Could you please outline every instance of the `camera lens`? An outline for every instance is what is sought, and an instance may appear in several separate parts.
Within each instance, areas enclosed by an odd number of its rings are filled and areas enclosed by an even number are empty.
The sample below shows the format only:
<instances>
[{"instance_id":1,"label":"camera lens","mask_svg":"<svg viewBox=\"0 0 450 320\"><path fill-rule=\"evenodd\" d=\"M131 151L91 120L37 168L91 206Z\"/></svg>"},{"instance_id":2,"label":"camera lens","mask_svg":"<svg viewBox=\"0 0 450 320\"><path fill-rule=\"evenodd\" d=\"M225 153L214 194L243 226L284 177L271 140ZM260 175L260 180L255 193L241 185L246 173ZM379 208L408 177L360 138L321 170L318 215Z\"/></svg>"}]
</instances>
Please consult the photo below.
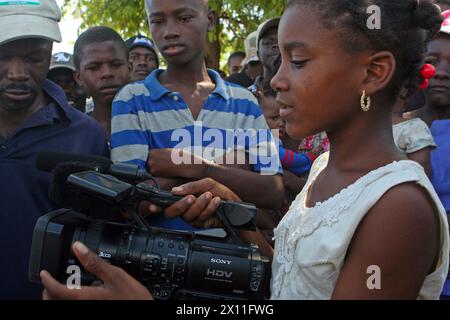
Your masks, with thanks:
<instances>
[{"instance_id":1,"label":"camera lens","mask_svg":"<svg viewBox=\"0 0 450 320\"><path fill-rule=\"evenodd\" d=\"M83 270L70 249L71 244L77 241L81 241L102 258L110 263L123 269L149 289L156 299L260 299L268 297L270 262L259 255L257 246L229 243L223 240L195 233L154 228L147 230L136 226L91 219L82 214L70 210L62 209L40 217L35 228L29 270L30 281L39 282L39 270L46 269L64 284L69 277L68 270L75 265L81 268L81 285L90 285L97 279Z\"/></svg>"}]
</instances>

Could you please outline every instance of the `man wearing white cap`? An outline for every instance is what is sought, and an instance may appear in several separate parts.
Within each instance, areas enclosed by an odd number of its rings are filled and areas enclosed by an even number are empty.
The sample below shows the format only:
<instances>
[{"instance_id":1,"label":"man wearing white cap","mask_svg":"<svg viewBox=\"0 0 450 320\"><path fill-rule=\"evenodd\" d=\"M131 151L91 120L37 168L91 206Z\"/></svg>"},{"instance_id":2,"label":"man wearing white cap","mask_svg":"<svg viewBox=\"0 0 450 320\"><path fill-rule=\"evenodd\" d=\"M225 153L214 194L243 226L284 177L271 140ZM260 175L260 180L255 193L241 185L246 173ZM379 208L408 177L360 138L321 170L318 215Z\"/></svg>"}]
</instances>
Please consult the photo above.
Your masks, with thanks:
<instances>
[{"instance_id":1,"label":"man wearing white cap","mask_svg":"<svg viewBox=\"0 0 450 320\"><path fill-rule=\"evenodd\" d=\"M256 78L255 83L249 88L254 94L258 90L256 89L262 87L264 79L268 79L272 77L275 73L276 61L280 54L278 46L278 27L280 20L279 16L273 18L269 19L260 24L256 32L257 34L256 42L257 46L257 56L263 67L263 71L262 76Z\"/></svg>"},{"instance_id":2,"label":"man wearing white cap","mask_svg":"<svg viewBox=\"0 0 450 320\"><path fill-rule=\"evenodd\" d=\"M18 0L10 1L0 0L0 89L0 245L2 249L0 255L0 299L40 299L41 287L30 284L27 278L28 265L33 228L38 217L58 207L48 197L50 175L39 171L35 168L36 154L41 150L47 149L101 155L107 155L105 134L99 125L93 120L69 106L63 90L59 86L46 79L50 64L53 42L62 40L58 24L61 18L60 10L54 0Z\"/></svg>"},{"instance_id":3,"label":"man wearing white cap","mask_svg":"<svg viewBox=\"0 0 450 320\"><path fill-rule=\"evenodd\" d=\"M226 81L237 84L246 88L250 87L255 81L257 77L262 74L262 67L261 63L257 54L257 31L254 31L247 36L244 42L245 48L245 52L246 56L242 63L243 68L241 72L229 76Z\"/></svg>"}]
</instances>

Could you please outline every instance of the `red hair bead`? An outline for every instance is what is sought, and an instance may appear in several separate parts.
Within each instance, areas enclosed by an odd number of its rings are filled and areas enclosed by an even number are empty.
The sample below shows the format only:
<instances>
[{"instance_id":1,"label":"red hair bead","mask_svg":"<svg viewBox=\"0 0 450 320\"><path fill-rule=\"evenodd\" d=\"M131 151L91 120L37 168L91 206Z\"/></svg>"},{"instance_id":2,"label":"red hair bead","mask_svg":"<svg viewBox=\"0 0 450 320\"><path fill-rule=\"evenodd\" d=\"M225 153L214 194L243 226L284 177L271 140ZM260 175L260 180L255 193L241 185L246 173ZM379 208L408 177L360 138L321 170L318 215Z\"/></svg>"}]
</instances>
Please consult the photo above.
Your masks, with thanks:
<instances>
[{"instance_id":1,"label":"red hair bead","mask_svg":"<svg viewBox=\"0 0 450 320\"><path fill-rule=\"evenodd\" d=\"M430 79L434 77L436 72L435 67L431 64L425 64L421 67L420 72L420 73L423 79Z\"/></svg>"}]
</instances>

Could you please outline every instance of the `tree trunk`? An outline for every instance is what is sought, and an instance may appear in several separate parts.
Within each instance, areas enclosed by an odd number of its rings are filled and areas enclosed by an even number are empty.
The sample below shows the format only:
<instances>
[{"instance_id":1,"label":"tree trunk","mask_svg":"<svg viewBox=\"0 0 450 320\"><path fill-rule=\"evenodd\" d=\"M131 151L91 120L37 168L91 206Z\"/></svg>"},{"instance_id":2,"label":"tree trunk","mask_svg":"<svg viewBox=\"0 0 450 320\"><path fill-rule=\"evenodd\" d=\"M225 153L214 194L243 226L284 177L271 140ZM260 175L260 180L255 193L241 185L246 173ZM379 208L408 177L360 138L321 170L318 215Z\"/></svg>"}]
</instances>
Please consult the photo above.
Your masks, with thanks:
<instances>
[{"instance_id":1,"label":"tree trunk","mask_svg":"<svg viewBox=\"0 0 450 320\"><path fill-rule=\"evenodd\" d=\"M213 69L218 70L220 69L221 47L221 43L220 41L223 28L221 24L221 13L223 1L221 0L216 0L212 7L215 12L216 16L216 21L215 25L210 34L207 41L206 52L206 57L205 55L206 63L207 67Z\"/></svg>"},{"instance_id":2,"label":"tree trunk","mask_svg":"<svg viewBox=\"0 0 450 320\"><path fill-rule=\"evenodd\" d=\"M207 67L212 69L219 70L220 68L220 63L221 47L219 39L212 41L207 41L206 57L205 58Z\"/></svg>"}]
</instances>

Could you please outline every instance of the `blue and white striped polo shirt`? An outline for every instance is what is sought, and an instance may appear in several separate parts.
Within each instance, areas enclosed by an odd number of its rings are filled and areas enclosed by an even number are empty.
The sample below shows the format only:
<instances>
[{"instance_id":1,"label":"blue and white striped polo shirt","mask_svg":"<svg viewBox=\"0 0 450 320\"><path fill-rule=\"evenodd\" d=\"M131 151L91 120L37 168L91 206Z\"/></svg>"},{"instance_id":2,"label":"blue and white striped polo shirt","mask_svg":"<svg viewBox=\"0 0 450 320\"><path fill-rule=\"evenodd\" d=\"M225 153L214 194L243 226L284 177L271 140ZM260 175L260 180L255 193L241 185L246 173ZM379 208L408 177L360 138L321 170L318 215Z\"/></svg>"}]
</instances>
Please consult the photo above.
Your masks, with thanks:
<instances>
[{"instance_id":1,"label":"blue and white striped polo shirt","mask_svg":"<svg viewBox=\"0 0 450 320\"><path fill-rule=\"evenodd\" d=\"M254 96L245 89L223 81L216 71L208 70L210 76L216 84L215 90L211 93L195 121L180 93L171 92L158 81L158 77L163 70L156 70L143 81L131 84L122 89L113 103L112 118L111 155L113 162L124 162L136 164L145 169L149 150L166 148L185 149L209 160L213 160L236 149L245 150L254 171L264 174L274 174L282 172L276 144ZM180 218L172 219L167 219L162 215L149 217L152 225L170 229L187 230L196 230Z\"/></svg>"},{"instance_id":2,"label":"blue and white striped polo shirt","mask_svg":"<svg viewBox=\"0 0 450 320\"><path fill-rule=\"evenodd\" d=\"M117 96L113 104L112 119L111 153L113 162L124 162L136 164L145 169L149 150L167 148L184 149L209 160L213 160L236 149L246 150L253 171L265 174L272 174L282 173L276 145L271 132L254 96L246 89L223 81L218 73L208 69L208 73L216 85L215 90L211 93L197 119L195 120L180 93L170 91L160 84L158 77L164 70L156 70L143 81L131 84L123 88Z\"/></svg>"}]
</instances>

